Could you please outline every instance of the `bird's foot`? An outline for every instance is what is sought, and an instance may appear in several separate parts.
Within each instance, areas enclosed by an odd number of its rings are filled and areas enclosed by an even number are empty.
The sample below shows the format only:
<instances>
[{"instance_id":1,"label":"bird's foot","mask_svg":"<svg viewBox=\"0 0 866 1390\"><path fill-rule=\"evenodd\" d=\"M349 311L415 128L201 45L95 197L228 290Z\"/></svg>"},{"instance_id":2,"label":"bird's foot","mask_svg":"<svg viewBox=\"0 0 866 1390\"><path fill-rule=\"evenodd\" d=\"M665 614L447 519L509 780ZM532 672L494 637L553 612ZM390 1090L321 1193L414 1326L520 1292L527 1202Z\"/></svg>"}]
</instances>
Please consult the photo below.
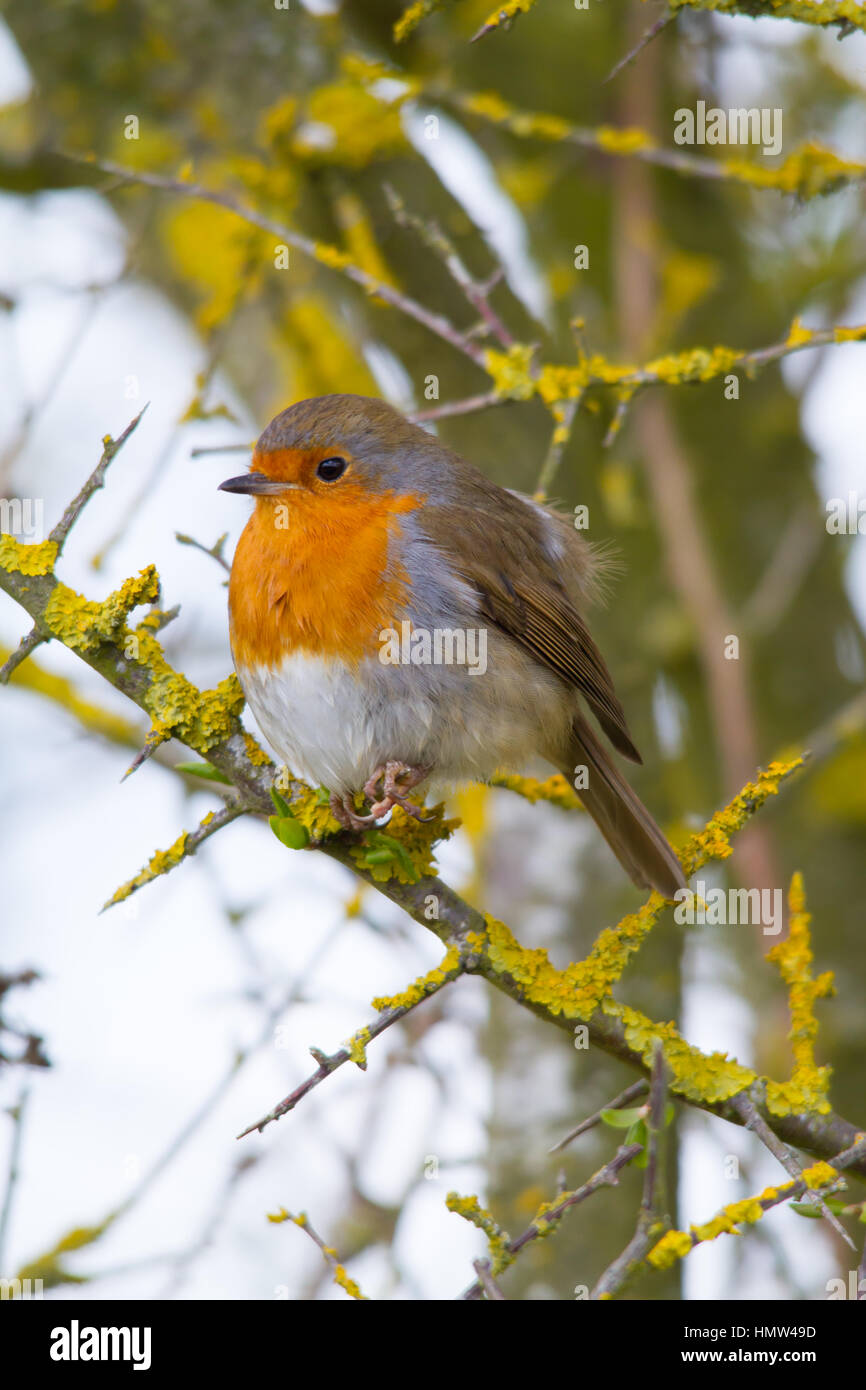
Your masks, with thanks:
<instances>
[{"instance_id":1,"label":"bird's foot","mask_svg":"<svg viewBox=\"0 0 866 1390\"><path fill-rule=\"evenodd\" d=\"M432 818L424 816L421 809L408 799L408 793L429 775L430 768L409 766L399 761L388 761L374 772L364 787L364 792L371 805L371 818L377 821L395 806L400 806L406 813L418 821L425 822Z\"/></svg>"},{"instance_id":2,"label":"bird's foot","mask_svg":"<svg viewBox=\"0 0 866 1390\"><path fill-rule=\"evenodd\" d=\"M348 794L343 795L332 793L329 799L330 810L334 817L344 829L355 832L360 832L375 824L376 818L373 814L361 815L356 811L352 796Z\"/></svg>"}]
</instances>

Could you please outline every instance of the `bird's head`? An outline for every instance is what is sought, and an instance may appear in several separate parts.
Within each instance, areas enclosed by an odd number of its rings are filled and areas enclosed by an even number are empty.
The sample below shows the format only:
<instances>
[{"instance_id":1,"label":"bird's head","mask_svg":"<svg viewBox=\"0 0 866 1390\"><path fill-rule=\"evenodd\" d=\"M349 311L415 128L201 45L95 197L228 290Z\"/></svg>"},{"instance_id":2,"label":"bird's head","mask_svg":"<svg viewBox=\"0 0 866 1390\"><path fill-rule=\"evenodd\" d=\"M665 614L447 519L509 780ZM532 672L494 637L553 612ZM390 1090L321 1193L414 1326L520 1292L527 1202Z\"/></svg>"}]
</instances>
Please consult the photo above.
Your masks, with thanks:
<instances>
[{"instance_id":1,"label":"bird's head","mask_svg":"<svg viewBox=\"0 0 866 1390\"><path fill-rule=\"evenodd\" d=\"M251 495L265 505L272 498L291 505L293 501L351 504L373 494L426 495L435 487L438 471L445 480L443 461L448 456L435 439L405 419L398 411L380 399L337 394L300 401L275 417L260 436L253 452L250 472L220 483L220 490Z\"/></svg>"}]
</instances>

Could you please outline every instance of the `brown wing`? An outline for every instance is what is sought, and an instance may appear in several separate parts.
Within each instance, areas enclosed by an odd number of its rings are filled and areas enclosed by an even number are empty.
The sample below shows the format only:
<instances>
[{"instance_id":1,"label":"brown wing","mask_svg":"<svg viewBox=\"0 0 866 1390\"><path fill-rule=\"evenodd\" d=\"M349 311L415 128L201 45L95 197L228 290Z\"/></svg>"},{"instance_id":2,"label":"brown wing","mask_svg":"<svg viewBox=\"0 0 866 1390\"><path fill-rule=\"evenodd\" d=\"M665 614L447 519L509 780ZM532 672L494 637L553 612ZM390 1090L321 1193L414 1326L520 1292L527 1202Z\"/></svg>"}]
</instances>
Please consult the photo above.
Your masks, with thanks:
<instances>
[{"instance_id":1,"label":"brown wing","mask_svg":"<svg viewBox=\"0 0 866 1390\"><path fill-rule=\"evenodd\" d=\"M580 614L568 598L544 545L543 517L520 499L497 488L495 508L479 496L477 508L450 505L425 507L419 517L420 525L438 547L448 552L461 576L477 590L483 615L583 695L614 747L629 759L641 763L607 667Z\"/></svg>"}]
</instances>

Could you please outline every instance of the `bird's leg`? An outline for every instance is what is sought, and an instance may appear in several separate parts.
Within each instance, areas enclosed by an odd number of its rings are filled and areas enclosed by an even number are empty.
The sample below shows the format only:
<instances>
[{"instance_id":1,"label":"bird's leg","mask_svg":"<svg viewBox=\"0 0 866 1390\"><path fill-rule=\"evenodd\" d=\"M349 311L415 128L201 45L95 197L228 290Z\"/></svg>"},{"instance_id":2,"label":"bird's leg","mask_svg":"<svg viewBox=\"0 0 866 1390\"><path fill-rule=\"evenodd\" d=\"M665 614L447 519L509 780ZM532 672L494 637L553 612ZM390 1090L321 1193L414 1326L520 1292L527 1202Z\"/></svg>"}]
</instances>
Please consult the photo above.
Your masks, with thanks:
<instances>
[{"instance_id":1,"label":"bird's leg","mask_svg":"<svg viewBox=\"0 0 866 1390\"><path fill-rule=\"evenodd\" d=\"M421 809L408 800L408 792L429 776L430 768L409 766L399 761L387 761L384 770L378 769L365 786L365 793L372 798L371 792L376 793L379 779L383 778L383 798L371 804L371 816L377 820L398 804L407 814L422 822L431 819L423 815Z\"/></svg>"},{"instance_id":2,"label":"bird's leg","mask_svg":"<svg viewBox=\"0 0 866 1390\"><path fill-rule=\"evenodd\" d=\"M363 790L368 802L372 805L380 799L380 783L382 783L386 774L386 765L379 765L364 785Z\"/></svg>"},{"instance_id":3,"label":"bird's leg","mask_svg":"<svg viewBox=\"0 0 866 1390\"><path fill-rule=\"evenodd\" d=\"M332 793L329 799L330 811L343 828L352 831L362 831L375 824L376 816L372 814L366 815L360 815L355 809L351 795L343 795Z\"/></svg>"}]
</instances>

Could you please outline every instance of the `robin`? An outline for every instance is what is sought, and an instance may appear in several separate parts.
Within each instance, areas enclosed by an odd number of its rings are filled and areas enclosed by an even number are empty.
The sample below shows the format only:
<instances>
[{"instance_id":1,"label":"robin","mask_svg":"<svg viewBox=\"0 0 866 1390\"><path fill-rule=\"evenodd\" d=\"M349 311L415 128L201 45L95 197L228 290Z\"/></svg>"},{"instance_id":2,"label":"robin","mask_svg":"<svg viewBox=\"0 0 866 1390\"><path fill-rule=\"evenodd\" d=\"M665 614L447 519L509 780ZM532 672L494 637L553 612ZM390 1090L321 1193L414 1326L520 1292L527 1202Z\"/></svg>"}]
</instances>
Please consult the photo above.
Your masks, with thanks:
<instances>
[{"instance_id":1,"label":"robin","mask_svg":"<svg viewBox=\"0 0 866 1390\"><path fill-rule=\"evenodd\" d=\"M274 417L257 442L248 474L222 482L221 490L252 495L256 504L236 548L229 586L230 633L235 667L251 709L271 746L297 775L330 791L332 813L345 828L361 831L398 805L414 817L423 814L408 794L431 780L440 785L487 780L498 770L519 771L537 754L565 775L634 883L671 897L686 884L682 868L663 833L613 763L588 713L618 754L641 762L606 665L588 630L583 613L597 590L605 561L558 512L490 482L481 472L382 400L337 393L299 402ZM358 813L354 795L363 790L370 812Z\"/></svg>"}]
</instances>

